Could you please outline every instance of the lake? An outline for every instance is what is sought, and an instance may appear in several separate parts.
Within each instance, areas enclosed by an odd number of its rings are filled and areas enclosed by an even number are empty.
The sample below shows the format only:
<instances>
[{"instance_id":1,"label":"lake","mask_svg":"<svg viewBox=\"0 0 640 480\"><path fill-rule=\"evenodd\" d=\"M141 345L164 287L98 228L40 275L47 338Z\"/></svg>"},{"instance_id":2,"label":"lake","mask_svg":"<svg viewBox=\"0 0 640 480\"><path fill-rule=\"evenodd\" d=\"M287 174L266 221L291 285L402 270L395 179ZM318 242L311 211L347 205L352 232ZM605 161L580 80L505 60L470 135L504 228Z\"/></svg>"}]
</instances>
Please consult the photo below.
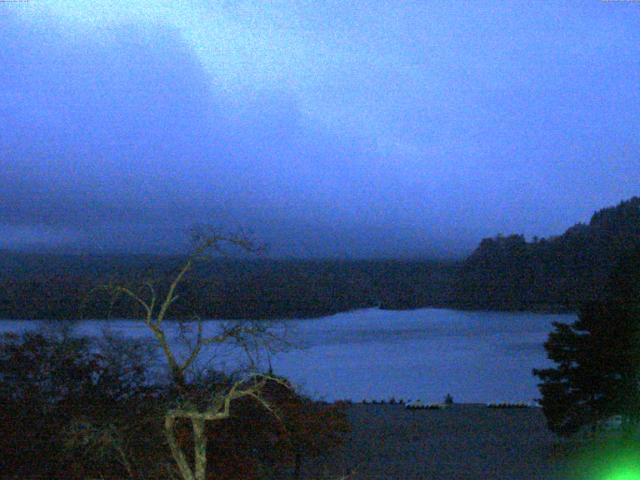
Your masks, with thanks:
<instances>
[{"instance_id":1,"label":"lake","mask_svg":"<svg viewBox=\"0 0 640 480\"><path fill-rule=\"evenodd\" d=\"M531 369L549 366L543 347L553 321L569 323L575 320L576 315L463 311L430 308L405 311L369 309L346 312L318 319L288 320L279 325L285 325L291 342L300 348L276 354L270 361L275 373L288 377L305 393L317 399L327 400L350 399L354 401L396 398L438 402L449 392L456 402L530 402L539 396ZM105 326L115 333L131 338L151 337L146 326L139 320L86 320L77 324L76 330L79 335L99 335ZM38 328L41 322L4 320L0 324L0 332L17 332ZM221 324L217 321L205 321L205 333L215 331ZM220 361L226 366L233 362L233 354L228 352ZM166 326L175 333L178 324L169 322Z\"/></svg>"}]
</instances>

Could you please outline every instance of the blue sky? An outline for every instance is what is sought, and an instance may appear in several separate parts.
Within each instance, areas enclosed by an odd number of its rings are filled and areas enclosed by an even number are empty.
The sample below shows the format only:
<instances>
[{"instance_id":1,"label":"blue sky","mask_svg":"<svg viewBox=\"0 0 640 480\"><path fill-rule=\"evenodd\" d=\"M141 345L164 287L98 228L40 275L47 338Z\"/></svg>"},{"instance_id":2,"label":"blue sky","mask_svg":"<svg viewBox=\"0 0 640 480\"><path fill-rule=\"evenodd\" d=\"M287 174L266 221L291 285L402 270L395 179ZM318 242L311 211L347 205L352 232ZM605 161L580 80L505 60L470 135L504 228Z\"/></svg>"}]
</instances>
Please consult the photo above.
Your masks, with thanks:
<instances>
[{"instance_id":1,"label":"blue sky","mask_svg":"<svg viewBox=\"0 0 640 480\"><path fill-rule=\"evenodd\" d=\"M640 193L640 2L482 1L475 2L213 1L34 1L0 5L0 248L70 248L95 251L169 251L183 246L185 228L194 223L209 222L231 230L241 226L270 244L272 256L333 257L375 257L458 256L468 252L483 238L500 232L543 236L558 234L577 221L587 221L592 211Z\"/></svg>"}]
</instances>

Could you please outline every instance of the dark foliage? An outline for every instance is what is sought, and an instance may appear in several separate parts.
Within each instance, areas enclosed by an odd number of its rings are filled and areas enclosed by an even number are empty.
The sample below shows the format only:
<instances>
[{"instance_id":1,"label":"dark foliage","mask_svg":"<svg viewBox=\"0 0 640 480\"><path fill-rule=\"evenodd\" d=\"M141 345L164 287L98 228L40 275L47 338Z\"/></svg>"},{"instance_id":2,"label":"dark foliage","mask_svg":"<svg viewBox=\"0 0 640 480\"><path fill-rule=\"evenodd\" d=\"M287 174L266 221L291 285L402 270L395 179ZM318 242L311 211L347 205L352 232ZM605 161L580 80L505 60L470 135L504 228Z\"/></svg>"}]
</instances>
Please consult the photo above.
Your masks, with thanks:
<instances>
[{"instance_id":1,"label":"dark foliage","mask_svg":"<svg viewBox=\"0 0 640 480\"><path fill-rule=\"evenodd\" d=\"M146 368L148 364L144 345L111 338L103 340L99 354L88 340L67 335L51 336L39 333L21 335L4 335L0 344L0 477L67 479L96 478L124 479L139 478L169 478L169 472L174 466L162 429L165 410L185 395L204 398L212 389L227 387L232 380L220 374L210 375L188 385L188 391L178 394L168 387L150 383ZM292 471L295 463L326 451L337 445L349 427L340 405L323 406L303 398L276 382L267 386L264 395L277 412L278 416L265 415L262 407L247 399L233 406L231 419L208 426L209 448L209 463L212 467L212 479L243 479L266 478L275 473ZM189 452L192 432L186 423L180 430L180 441Z\"/></svg>"},{"instance_id":2,"label":"dark foliage","mask_svg":"<svg viewBox=\"0 0 640 480\"><path fill-rule=\"evenodd\" d=\"M184 281L180 298L172 308L172 316L189 319L195 310L202 318L257 319L315 317L353 309L380 306L384 308L412 308L449 302L451 282L454 268L451 264L434 262L389 261L239 260L218 259L198 265L192 275ZM134 286L143 285L145 280L152 280L162 286L172 278L181 258L165 257L66 256L13 254L5 253L0 259L0 318L29 319L101 318L110 310L112 318L135 318L141 315L140 306L124 298L112 305L109 293L96 287L109 283Z\"/></svg>"},{"instance_id":3,"label":"dark foliage","mask_svg":"<svg viewBox=\"0 0 640 480\"><path fill-rule=\"evenodd\" d=\"M0 401L1 405L0 460L3 464L0 470L27 478L37 474L52 478L74 478L81 473L78 469L83 455L76 458L70 457L67 446L73 428L79 427L88 432L88 425L113 421L129 426L141 413L141 408L151 406L151 392L144 385L144 365L138 363L112 364L108 356L92 352L88 340L64 335L59 338L38 333L27 333L20 337L10 334L4 335L0 344Z\"/></svg>"},{"instance_id":4,"label":"dark foliage","mask_svg":"<svg viewBox=\"0 0 640 480\"><path fill-rule=\"evenodd\" d=\"M571 324L554 323L554 329L545 345L548 356L558 365L554 368L533 371L541 380L540 389L542 396L541 403L550 428L559 434L570 435L589 425L593 426L613 415L622 415L633 424L640 420L640 302L640 249L624 258L614 272L606 289L608 299L586 304L581 308L578 320Z\"/></svg>"},{"instance_id":5,"label":"dark foliage","mask_svg":"<svg viewBox=\"0 0 640 480\"><path fill-rule=\"evenodd\" d=\"M588 225L578 224L570 228L561 236L527 242L523 235L500 236L483 240L478 248L463 264L455 286L455 303L468 308L527 310L566 310L575 311L583 303L597 301L605 296L604 287L614 267L620 258L640 247L640 198L635 197L614 207L606 208L595 213Z\"/></svg>"}]
</instances>

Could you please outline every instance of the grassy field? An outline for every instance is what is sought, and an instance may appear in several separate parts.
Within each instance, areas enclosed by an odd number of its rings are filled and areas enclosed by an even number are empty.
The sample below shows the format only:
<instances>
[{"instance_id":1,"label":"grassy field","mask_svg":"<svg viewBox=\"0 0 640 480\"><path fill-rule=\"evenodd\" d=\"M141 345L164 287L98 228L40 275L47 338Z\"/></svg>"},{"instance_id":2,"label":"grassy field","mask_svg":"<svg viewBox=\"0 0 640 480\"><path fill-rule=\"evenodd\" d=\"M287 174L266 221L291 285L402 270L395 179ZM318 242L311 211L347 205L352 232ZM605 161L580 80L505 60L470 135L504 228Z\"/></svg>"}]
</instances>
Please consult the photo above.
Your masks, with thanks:
<instances>
[{"instance_id":1,"label":"grassy field","mask_svg":"<svg viewBox=\"0 0 640 480\"><path fill-rule=\"evenodd\" d=\"M347 410L353 428L349 440L339 453L303 466L303 478L337 478L352 470L351 479L385 480L394 479L454 480L461 479L522 480L545 480L558 478L553 474L558 439L546 428L544 417L540 408L508 409L491 409L481 405L455 405L445 410L406 410L402 405L371 405L353 404Z\"/></svg>"}]
</instances>

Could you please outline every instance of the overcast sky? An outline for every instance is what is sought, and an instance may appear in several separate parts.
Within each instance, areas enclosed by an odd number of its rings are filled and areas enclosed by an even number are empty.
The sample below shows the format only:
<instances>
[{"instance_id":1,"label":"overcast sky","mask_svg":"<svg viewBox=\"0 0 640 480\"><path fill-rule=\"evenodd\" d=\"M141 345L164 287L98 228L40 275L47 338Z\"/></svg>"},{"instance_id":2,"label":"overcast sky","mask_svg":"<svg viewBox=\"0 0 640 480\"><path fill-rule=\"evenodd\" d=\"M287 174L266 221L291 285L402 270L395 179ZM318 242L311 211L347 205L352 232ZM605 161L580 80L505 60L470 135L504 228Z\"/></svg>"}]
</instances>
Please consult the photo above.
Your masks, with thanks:
<instances>
[{"instance_id":1,"label":"overcast sky","mask_svg":"<svg viewBox=\"0 0 640 480\"><path fill-rule=\"evenodd\" d=\"M227 229L244 228L270 244L273 256L404 257L455 256L467 253L483 238L501 232L543 236L557 234L578 221L587 221L593 211L640 193L640 2L600 1L294 1L32 0L27 3L0 3L0 248L71 248L95 251L167 251L183 245L187 226L206 221Z\"/></svg>"}]
</instances>

